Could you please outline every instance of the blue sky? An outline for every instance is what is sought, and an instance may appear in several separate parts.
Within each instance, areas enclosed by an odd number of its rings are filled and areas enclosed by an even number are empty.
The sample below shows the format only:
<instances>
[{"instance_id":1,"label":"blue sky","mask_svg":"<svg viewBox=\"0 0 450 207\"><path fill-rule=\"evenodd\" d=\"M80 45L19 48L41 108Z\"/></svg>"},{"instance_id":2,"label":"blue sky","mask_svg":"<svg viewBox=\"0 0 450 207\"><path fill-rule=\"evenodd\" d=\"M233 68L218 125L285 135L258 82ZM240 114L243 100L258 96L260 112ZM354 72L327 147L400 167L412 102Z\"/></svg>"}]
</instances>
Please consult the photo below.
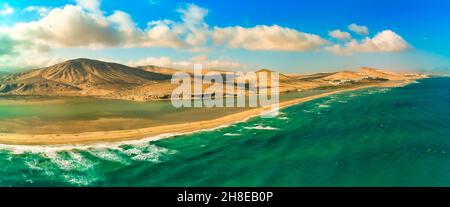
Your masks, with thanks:
<instances>
[{"instance_id":1,"label":"blue sky","mask_svg":"<svg viewBox=\"0 0 450 207\"><path fill-rule=\"evenodd\" d=\"M448 70L450 63L450 11L450 2L440 0L416 1L396 0L398 1L377 0L353 1L349 0L329 1L289 1L285 0L271 1L254 0L242 1L217 1L199 0L195 1L165 0L105 0L101 1L71 0L22 0L0 1L0 70L14 70L45 66L62 60L80 57L92 58L119 62L130 65L149 64L183 68L190 67L192 62L201 62L211 68L217 68L249 70L260 68L271 68L286 72L310 72L352 69L362 66L369 66L397 70ZM75 20L71 15L81 15L84 19ZM350 24L355 24L355 32L348 28ZM124 23L128 15L130 22ZM334 37L329 33L335 30ZM160 28L166 28L162 34ZM89 33L96 30L98 34ZM365 27L369 33L364 32Z\"/></svg>"}]
</instances>

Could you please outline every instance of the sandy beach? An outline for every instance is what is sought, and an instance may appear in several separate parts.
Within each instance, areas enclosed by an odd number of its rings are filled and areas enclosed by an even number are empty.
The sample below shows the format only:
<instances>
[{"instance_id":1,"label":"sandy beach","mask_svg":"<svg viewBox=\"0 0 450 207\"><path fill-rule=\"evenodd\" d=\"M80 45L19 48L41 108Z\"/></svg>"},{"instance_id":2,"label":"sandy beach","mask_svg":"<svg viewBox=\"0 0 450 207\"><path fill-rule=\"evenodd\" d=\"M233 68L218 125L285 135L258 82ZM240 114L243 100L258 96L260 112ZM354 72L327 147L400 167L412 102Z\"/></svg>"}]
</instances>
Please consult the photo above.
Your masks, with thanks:
<instances>
[{"instance_id":1,"label":"sandy beach","mask_svg":"<svg viewBox=\"0 0 450 207\"><path fill-rule=\"evenodd\" d=\"M244 121L252 117L258 116L267 111L269 109L263 108L256 108L228 115L215 119L184 123L159 126L138 129L124 130L102 131L68 134L39 134L35 135L29 134L0 133L0 144L23 145L50 145L73 144L86 144L106 142L113 142L144 139L149 140L155 139L154 140L172 136L168 135L177 135L204 130L214 129L234 123ZM404 85L409 83L410 81L392 81L374 84L361 85L338 89L331 92L324 93L282 102L280 104L280 108L282 108L338 93L372 87L395 87Z\"/></svg>"}]
</instances>

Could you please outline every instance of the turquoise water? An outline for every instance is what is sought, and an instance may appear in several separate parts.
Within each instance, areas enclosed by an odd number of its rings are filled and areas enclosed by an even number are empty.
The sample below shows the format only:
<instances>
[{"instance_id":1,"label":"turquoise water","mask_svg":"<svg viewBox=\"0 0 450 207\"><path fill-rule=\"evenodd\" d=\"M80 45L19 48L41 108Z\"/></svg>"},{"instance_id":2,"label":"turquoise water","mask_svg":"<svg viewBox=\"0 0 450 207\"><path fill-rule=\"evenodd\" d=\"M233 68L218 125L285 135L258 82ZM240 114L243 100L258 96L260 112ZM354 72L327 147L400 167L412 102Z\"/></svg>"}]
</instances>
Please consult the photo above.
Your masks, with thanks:
<instances>
[{"instance_id":1,"label":"turquoise water","mask_svg":"<svg viewBox=\"0 0 450 207\"><path fill-rule=\"evenodd\" d=\"M422 80L404 87L387 89L373 88L334 95L284 109L279 117L271 118L256 118L224 128L150 142L145 141L87 146L34 147L0 146L0 186L450 186L450 78L435 78Z\"/></svg>"}]
</instances>

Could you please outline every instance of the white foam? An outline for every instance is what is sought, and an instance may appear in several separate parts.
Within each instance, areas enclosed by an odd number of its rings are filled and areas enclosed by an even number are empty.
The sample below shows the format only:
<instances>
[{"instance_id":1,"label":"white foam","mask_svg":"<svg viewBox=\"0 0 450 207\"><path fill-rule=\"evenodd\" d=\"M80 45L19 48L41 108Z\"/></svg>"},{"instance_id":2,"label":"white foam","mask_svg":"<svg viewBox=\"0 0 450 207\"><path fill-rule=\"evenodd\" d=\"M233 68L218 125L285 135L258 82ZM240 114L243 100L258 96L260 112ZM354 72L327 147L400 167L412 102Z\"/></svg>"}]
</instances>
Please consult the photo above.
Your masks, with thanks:
<instances>
[{"instance_id":1,"label":"white foam","mask_svg":"<svg viewBox=\"0 0 450 207\"><path fill-rule=\"evenodd\" d=\"M126 163L125 159L124 159L116 153L112 152L108 149L96 149L92 150L87 151L94 156L103 160L105 160L117 162L124 164Z\"/></svg>"},{"instance_id":2,"label":"white foam","mask_svg":"<svg viewBox=\"0 0 450 207\"><path fill-rule=\"evenodd\" d=\"M69 171L85 171L93 167L94 165L93 163L85 158L80 154L75 152L68 152L69 157L64 157L64 156L56 152L47 152L43 154L46 157L59 168L62 170Z\"/></svg>"},{"instance_id":3,"label":"white foam","mask_svg":"<svg viewBox=\"0 0 450 207\"><path fill-rule=\"evenodd\" d=\"M66 159L65 159L57 153L55 152L47 152L46 154L45 152L45 157L49 158L51 162L55 164L59 168L62 170L69 171L75 170L76 168L73 161Z\"/></svg>"},{"instance_id":4,"label":"white foam","mask_svg":"<svg viewBox=\"0 0 450 207\"><path fill-rule=\"evenodd\" d=\"M75 161L78 164L76 165L82 168L79 168L85 170L94 166L93 162L87 159L79 153L73 152L69 152L69 154L71 158L71 160Z\"/></svg>"},{"instance_id":5,"label":"white foam","mask_svg":"<svg viewBox=\"0 0 450 207\"><path fill-rule=\"evenodd\" d=\"M134 160L143 161L157 162L160 162L158 156L153 153L145 153L137 155L131 158Z\"/></svg>"},{"instance_id":6,"label":"white foam","mask_svg":"<svg viewBox=\"0 0 450 207\"><path fill-rule=\"evenodd\" d=\"M263 130L278 130L278 128L270 127L272 126L267 126L265 127L261 125L256 125L258 126L249 127L245 127L243 128L248 129Z\"/></svg>"},{"instance_id":7,"label":"white foam","mask_svg":"<svg viewBox=\"0 0 450 207\"><path fill-rule=\"evenodd\" d=\"M174 154L175 152L174 150L170 150L166 148L159 147L155 145L149 145L151 146L146 146L142 149L131 149L124 151L127 152L128 150L128 154L133 157L131 157L131 159L139 161L146 161L158 163L162 161L160 161L161 156L168 154Z\"/></svg>"},{"instance_id":8,"label":"white foam","mask_svg":"<svg viewBox=\"0 0 450 207\"><path fill-rule=\"evenodd\" d=\"M392 89L388 88L381 88L379 91L379 92L384 93L388 92Z\"/></svg>"},{"instance_id":9,"label":"white foam","mask_svg":"<svg viewBox=\"0 0 450 207\"><path fill-rule=\"evenodd\" d=\"M136 148L133 148L125 150L122 152L129 156L136 155L138 155L142 153L142 151Z\"/></svg>"},{"instance_id":10,"label":"white foam","mask_svg":"<svg viewBox=\"0 0 450 207\"><path fill-rule=\"evenodd\" d=\"M36 159L31 159L33 160L29 160L24 163L28 166L29 169L41 171L44 170L41 166L38 165L40 165Z\"/></svg>"},{"instance_id":11,"label":"white foam","mask_svg":"<svg viewBox=\"0 0 450 207\"><path fill-rule=\"evenodd\" d=\"M279 108L274 108L274 109L266 111L261 112L260 116L262 117L260 118L272 118L276 117L282 113L279 112Z\"/></svg>"},{"instance_id":12,"label":"white foam","mask_svg":"<svg viewBox=\"0 0 450 207\"><path fill-rule=\"evenodd\" d=\"M169 133L151 137L138 140L134 140L117 142L106 142L91 144L75 144L53 145L12 145L0 144L0 150L6 150L15 155L28 153L35 154L41 154L61 152L79 150L83 151L107 149L120 150L122 149L121 146L128 145L136 146L145 145L152 141L154 141L175 136L182 135L181 133L177 134L178 133ZM219 128L210 129L208 130L215 130ZM188 134L187 132L182 134ZM189 133L194 133L193 131Z\"/></svg>"},{"instance_id":13,"label":"white foam","mask_svg":"<svg viewBox=\"0 0 450 207\"><path fill-rule=\"evenodd\" d=\"M95 180L93 179L88 179L86 176L82 175L64 174L63 177L65 181L78 186L87 186Z\"/></svg>"},{"instance_id":14,"label":"white foam","mask_svg":"<svg viewBox=\"0 0 450 207\"><path fill-rule=\"evenodd\" d=\"M224 136L239 136L242 134L236 133L225 133Z\"/></svg>"},{"instance_id":15,"label":"white foam","mask_svg":"<svg viewBox=\"0 0 450 207\"><path fill-rule=\"evenodd\" d=\"M324 104L318 104L316 105L320 108L326 108L330 107L330 105Z\"/></svg>"}]
</instances>

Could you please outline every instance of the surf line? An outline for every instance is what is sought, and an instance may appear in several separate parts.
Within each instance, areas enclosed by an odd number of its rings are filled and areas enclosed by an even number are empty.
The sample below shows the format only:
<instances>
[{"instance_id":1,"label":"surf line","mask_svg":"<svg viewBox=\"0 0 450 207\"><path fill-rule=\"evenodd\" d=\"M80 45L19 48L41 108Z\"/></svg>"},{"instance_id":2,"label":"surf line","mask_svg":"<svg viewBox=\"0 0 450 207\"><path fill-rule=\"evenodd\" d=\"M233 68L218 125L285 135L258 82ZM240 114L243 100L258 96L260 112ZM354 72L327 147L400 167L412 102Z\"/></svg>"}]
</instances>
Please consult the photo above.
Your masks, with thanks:
<instances>
[{"instance_id":1,"label":"surf line","mask_svg":"<svg viewBox=\"0 0 450 207\"><path fill-rule=\"evenodd\" d=\"M209 202L211 198L211 194L205 193L189 193L186 191L185 190L183 194L181 194L181 193L177 195L177 201L180 202L204 202L204 203L206 206Z\"/></svg>"}]
</instances>

